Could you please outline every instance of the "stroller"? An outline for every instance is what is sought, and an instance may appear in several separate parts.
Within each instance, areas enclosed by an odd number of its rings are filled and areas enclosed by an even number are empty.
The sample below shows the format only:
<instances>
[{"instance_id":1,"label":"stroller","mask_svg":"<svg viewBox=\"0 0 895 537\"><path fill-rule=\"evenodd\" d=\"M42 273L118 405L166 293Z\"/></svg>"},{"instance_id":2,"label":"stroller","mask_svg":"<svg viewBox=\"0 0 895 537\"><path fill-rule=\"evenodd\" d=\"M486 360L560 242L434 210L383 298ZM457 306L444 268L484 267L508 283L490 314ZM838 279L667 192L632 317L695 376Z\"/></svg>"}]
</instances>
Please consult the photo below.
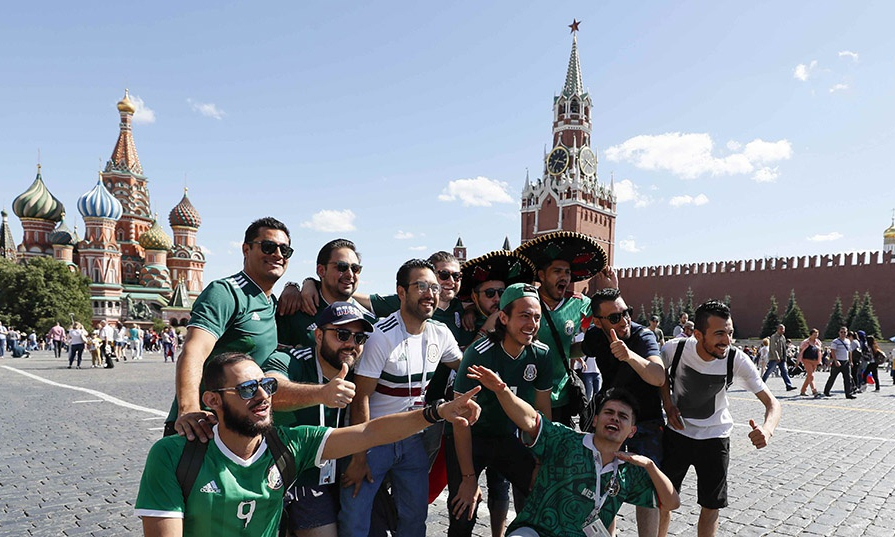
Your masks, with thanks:
<instances>
[{"instance_id":1,"label":"stroller","mask_svg":"<svg viewBox=\"0 0 895 537\"><path fill-rule=\"evenodd\" d=\"M787 356L787 371L791 379L792 378L797 377L801 375L805 375L806 371L803 364L796 362L798 361Z\"/></svg>"}]
</instances>

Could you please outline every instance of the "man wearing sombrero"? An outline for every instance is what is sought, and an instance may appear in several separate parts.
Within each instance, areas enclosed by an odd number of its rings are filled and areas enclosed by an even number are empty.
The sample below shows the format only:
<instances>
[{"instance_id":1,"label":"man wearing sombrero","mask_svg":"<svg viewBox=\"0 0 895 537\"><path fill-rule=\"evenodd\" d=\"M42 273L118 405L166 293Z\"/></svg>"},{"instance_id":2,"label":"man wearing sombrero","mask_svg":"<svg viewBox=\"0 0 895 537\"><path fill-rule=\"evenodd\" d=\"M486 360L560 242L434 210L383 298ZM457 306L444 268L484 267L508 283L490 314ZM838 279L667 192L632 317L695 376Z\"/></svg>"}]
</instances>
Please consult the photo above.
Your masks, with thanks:
<instances>
[{"instance_id":1,"label":"man wearing sombrero","mask_svg":"<svg viewBox=\"0 0 895 537\"><path fill-rule=\"evenodd\" d=\"M589 279L601 272L607 263L606 253L595 239L583 234L567 231L559 231L540 236L519 246L515 252L532 260L536 268L536 279L541 283L538 289L543 311L543 316L537 338L550 347L553 360L552 421L571 426L572 411L569 407L568 370L570 357L580 355L580 345L576 345L573 352L573 339L582 329L582 322L591 316L590 298L577 293L569 293L572 283Z\"/></svg>"}]
</instances>

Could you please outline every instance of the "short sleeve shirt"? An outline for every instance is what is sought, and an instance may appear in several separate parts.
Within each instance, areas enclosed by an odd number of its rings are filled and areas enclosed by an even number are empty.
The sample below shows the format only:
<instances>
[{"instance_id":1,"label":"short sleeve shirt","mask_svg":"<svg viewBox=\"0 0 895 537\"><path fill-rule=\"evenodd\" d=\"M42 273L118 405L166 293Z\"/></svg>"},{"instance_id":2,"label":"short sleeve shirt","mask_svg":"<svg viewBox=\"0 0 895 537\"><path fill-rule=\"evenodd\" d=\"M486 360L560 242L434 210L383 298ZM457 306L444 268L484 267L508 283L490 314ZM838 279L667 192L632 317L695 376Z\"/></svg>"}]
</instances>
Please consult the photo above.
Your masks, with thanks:
<instances>
[{"instance_id":1,"label":"short sleeve shirt","mask_svg":"<svg viewBox=\"0 0 895 537\"><path fill-rule=\"evenodd\" d=\"M276 315L277 335L279 343L290 346L296 346L309 347L315 344L314 330L316 329L316 316L310 316L300 310L287 316ZM347 301L356 306L371 324L376 322L376 316L364 308L352 298ZM318 293L319 300L316 314L329 305Z\"/></svg>"},{"instance_id":2,"label":"short sleeve shirt","mask_svg":"<svg viewBox=\"0 0 895 537\"><path fill-rule=\"evenodd\" d=\"M356 367L356 375L378 379L377 385L369 400L370 417L373 418L404 411L423 398L426 384L432 377L439 362L446 364L461 360L462 354L450 330L442 323L430 319L424 325L423 333L416 335L408 335L399 311L381 320L375 325L373 333L367 342L360 360Z\"/></svg>"},{"instance_id":3,"label":"short sleeve shirt","mask_svg":"<svg viewBox=\"0 0 895 537\"><path fill-rule=\"evenodd\" d=\"M576 335L582 331L582 321L591 316L590 298L579 294L575 294L565 300L554 310L541 312L544 316L550 315L556 328L566 359L570 358L571 345ZM548 321L542 318L538 334L538 340L546 344L551 350L551 355L553 359L553 389L551 395L552 407L559 407L568 403L567 373Z\"/></svg>"},{"instance_id":4,"label":"short sleeve shirt","mask_svg":"<svg viewBox=\"0 0 895 537\"><path fill-rule=\"evenodd\" d=\"M462 325L462 319L465 311L462 302L454 297L446 309L436 308L433 314L432 320L441 322L451 331L461 348L466 348L475 338L476 332L465 330ZM385 317L392 314L400 309L400 301L397 295L382 296L374 293L370 298L372 307L377 317Z\"/></svg>"},{"instance_id":5,"label":"short sleeve shirt","mask_svg":"<svg viewBox=\"0 0 895 537\"><path fill-rule=\"evenodd\" d=\"M615 466L612 462L601 468L599 490L597 490L597 462L598 453L593 445L593 435L577 432L561 424L551 422L542 417L539 434L529 449L542 462L532 490L524 508L508 527L508 532L520 527L530 527L543 536L584 536L583 527L588 516L593 512L600 497L609 485ZM623 503L650 508L658 507L653 482L644 468L619 462L617 469L617 477L619 484L619 493L615 496L608 495L599 512L600 521L608 528Z\"/></svg>"},{"instance_id":6,"label":"short sleeve shirt","mask_svg":"<svg viewBox=\"0 0 895 537\"><path fill-rule=\"evenodd\" d=\"M281 477L265 440L249 460L241 459L224 445L215 426L214 440L209 442L203 463L185 505L182 491L175 472L186 442L185 436L170 436L157 441L149 451L135 506L136 515L142 517L183 518L183 535L194 537L217 537L223 535L241 535L253 537L276 537L283 505L284 488ZM276 428L282 441L294 455L297 473L324 463L321 459L325 442L331 430L323 427Z\"/></svg>"},{"instance_id":7,"label":"short sleeve shirt","mask_svg":"<svg viewBox=\"0 0 895 537\"><path fill-rule=\"evenodd\" d=\"M548 347L541 342L535 341L532 345L525 347L518 357L514 358L505 351L502 345L483 337L465 351L454 384L455 392L464 393L480 384L466 375L469 366L480 365L496 372L517 397L534 406L536 391L549 391L552 387L552 363ZM496 396L492 391L484 389L475 397L482 410L479 419L472 427L472 436L498 436L513 433L516 428L503 410Z\"/></svg>"},{"instance_id":8,"label":"short sleeve shirt","mask_svg":"<svg viewBox=\"0 0 895 537\"><path fill-rule=\"evenodd\" d=\"M830 344L834 359L841 362L847 362L848 360L851 349L851 344L848 340L844 340L841 338L836 338Z\"/></svg>"}]
</instances>

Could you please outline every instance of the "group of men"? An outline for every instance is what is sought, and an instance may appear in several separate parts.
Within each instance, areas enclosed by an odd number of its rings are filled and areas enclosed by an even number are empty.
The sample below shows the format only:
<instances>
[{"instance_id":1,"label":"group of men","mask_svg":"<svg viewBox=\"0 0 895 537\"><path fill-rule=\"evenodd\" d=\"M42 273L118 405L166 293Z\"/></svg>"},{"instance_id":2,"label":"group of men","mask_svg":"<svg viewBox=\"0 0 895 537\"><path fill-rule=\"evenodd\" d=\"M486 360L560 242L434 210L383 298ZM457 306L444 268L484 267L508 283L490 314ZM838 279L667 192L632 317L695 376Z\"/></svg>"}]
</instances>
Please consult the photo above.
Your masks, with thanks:
<instances>
[{"instance_id":1,"label":"group of men","mask_svg":"<svg viewBox=\"0 0 895 537\"><path fill-rule=\"evenodd\" d=\"M634 323L602 248L588 236L560 231L537 238L512 252L500 250L461 264L447 252L405 262L397 271L394 295L362 295L356 291L362 264L354 243L343 238L327 243L318 254L315 278L285 285L279 305L271 290L285 272L293 251L287 227L271 217L251 223L243 240L244 268L233 276L210 283L195 302L176 370L176 394L162 439L151 449L135 507L148 536L224 534L274 535L283 512L283 531L296 536L383 536L388 528L400 535L426 535L427 495L420 489L443 458L450 509L449 535L471 535L480 498L479 475L486 471L493 535L609 535L622 502L636 504L639 535L664 535L684 477L690 465L697 467L700 506L699 535L714 535L720 508L726 505L726 475L732 423L725 390L735 378L765 403L765 418L748 434L756 448L765 447L780 417L780 408L749 359L731 345L733 324L725 305L709 301L696 311L692 337L673 338L661 349L652 330ZM570 363L585 355L594 357L603 378L602 390L586 409L581 409ZM195 485L186 491L180 467L186 444L208 443ZM590 298L570 291L574 282L593 278L601 287ZM504 529L510 484L514 493L517 517ZM285 445L295 474L283 473L277 445ZM575 414L584 433L572 428ZM664 428L663 407L671 427Z\"/></svg>"}]
</instances>

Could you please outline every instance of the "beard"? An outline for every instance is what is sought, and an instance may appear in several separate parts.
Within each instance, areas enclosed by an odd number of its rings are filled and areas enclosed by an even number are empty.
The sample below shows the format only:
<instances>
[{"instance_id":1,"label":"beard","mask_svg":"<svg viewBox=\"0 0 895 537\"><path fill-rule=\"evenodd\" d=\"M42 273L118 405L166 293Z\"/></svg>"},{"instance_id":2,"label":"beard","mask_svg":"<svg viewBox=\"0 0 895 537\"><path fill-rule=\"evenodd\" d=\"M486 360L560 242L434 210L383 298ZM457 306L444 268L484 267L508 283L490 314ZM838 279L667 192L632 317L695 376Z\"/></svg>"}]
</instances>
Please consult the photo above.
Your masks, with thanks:
<instances>
[{"instance_id":1,"label":"beard","mask_svg":"<svg viewBox=\"0 0 895 537\"><path fill-rule=\"evenodd\" d=\"M254 422L249 415L241 417L233 410L225 399L222 400L223 421L227 428L240 435L251 438L260 435L264 435L273 428L272 419L270 418L265 422ZM255 406L262 403L258 402Z\"/></svg>"},{"instance_id":2,"label":"beard","mask_svg":"<svg viewBox=\"0 0 895 537\"><path fill-rule=\"evenodd\" d=\"M340 358L339 349L331 347L324 337L318 352L325 362L337 370L341 370L343 362ZM355 357L343 361L349 366L349 370L354 368L357 358L357 348L355 345Z\"/></svg>"}]
</instances>

